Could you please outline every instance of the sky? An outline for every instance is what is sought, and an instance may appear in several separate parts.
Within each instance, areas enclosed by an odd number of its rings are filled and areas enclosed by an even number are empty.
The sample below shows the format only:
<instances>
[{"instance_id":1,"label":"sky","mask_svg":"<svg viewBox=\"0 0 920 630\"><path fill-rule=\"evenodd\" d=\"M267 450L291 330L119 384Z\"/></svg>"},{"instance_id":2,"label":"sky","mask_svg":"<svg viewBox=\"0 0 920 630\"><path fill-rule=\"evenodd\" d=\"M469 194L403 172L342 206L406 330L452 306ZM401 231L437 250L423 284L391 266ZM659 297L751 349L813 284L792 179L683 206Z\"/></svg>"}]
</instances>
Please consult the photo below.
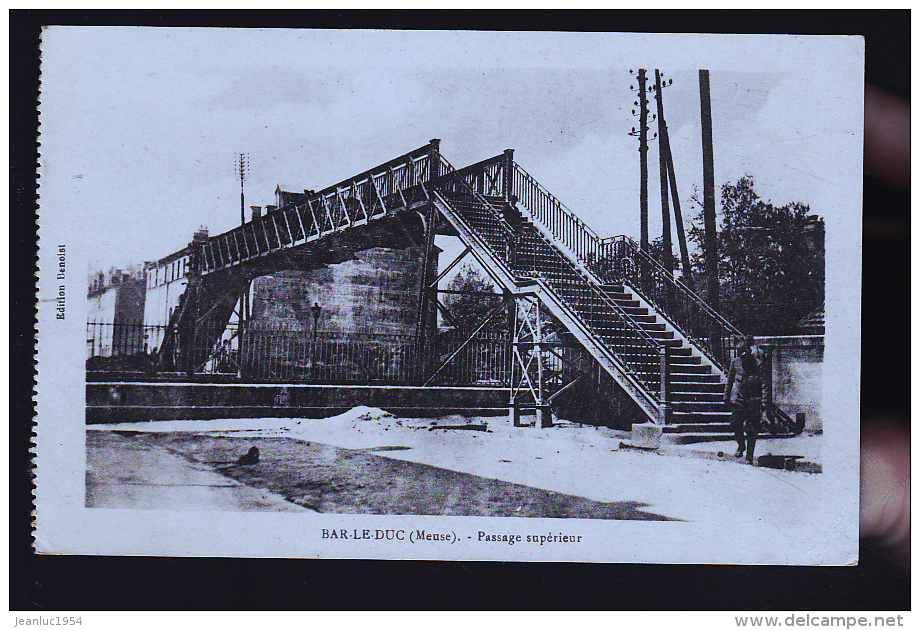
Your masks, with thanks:
<instances>
[{"instance_id":1,"label":"sky","mask_svg":"<svg viewBox=\"0 0 920 630\"><path fill-rule=\"evenodd\" d=\"M698 68L710 68L716 186L751 174L762 197L781 204L799 200L830 221L842 199L843 183L860 175L856 161L839 156L861 140L861 67L853 68L854 38L770 36L687 36L553 33L403 32L51 27L44 32L41 107L40 214L55 217L54 231L70 236L91 268L122 267L162 257L185 246L200 225L217 234L239 224L239 188L234 155L245 150L251 163L246 183L246 206L272 204L276 184L290 190L321 189L440 137L442 154L457 168L514 148L516 161L602 236L639 234L639 140L627 134L638 123L634 76L629 70L660 68L671 84L663 92L684 225L699 211L690 199L702 186ZM661 233L657 140L649 148L650 234Z\"/></svg>"}]
</instances>

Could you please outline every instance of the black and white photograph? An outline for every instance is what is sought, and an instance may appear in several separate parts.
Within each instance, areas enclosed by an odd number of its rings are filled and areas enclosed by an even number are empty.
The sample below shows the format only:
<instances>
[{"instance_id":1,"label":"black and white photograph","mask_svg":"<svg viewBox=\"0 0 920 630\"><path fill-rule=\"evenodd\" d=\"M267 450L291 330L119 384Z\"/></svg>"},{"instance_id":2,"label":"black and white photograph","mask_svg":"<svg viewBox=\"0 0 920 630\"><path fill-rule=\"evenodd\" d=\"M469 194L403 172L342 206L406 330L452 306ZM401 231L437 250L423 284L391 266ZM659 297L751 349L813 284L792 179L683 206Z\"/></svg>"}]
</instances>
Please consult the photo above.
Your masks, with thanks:
<instances>
[{"instance_id":1,"label":"black and white photograph","mask_svg":"<svg viewBox=\"0 0 920 630\"><path fill-rule=\"evenodd\" d=\"M856 37L583 33L82 27L49 27L42 36L39 318L36 441L36 547L40 552L130 555L844 565L857 560L863 45Z\"/></svg>"}]
</instances>

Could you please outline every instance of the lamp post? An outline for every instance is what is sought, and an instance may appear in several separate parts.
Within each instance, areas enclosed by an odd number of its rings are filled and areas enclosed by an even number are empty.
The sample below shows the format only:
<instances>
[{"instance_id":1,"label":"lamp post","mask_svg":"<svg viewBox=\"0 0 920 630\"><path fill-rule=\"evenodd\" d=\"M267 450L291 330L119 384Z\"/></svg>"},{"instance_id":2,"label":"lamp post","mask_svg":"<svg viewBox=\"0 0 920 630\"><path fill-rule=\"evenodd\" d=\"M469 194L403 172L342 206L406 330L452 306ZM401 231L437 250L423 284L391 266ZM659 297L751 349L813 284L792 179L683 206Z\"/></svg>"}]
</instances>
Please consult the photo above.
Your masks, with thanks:
<instances>
[{"instance_id":1,"label":"lamp post","mask_svg":"<svg viewBox=\"0 0 920 630\"><path fill-rule=\"evenodd\" d=\"M311 356L311 370L314 379L316 375L316 347L318 325L318 321L321 315L322 307L316 302L310 309L313 319L314 324L313 329L313 340Z\"/></svg>"}]
</instances>

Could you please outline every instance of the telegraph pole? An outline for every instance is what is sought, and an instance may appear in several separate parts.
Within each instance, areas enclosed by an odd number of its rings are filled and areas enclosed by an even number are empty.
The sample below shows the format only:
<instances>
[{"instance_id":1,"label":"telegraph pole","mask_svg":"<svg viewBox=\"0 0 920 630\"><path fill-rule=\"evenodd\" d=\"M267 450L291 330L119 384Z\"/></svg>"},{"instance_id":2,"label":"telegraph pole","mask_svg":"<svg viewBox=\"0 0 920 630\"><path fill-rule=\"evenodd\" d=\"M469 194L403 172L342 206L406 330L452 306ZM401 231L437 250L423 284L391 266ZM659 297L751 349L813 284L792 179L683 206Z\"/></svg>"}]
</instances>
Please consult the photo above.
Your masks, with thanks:
<instances>
[{"instance_id":1,"label":"telegraph pole","mask_svg":"<svg viewBox=\"0 0 920 630\"><path fill-rule=\"evenodd\" d=\"M249 169L249 157L247 153L239 152L237 166L241 189L240 194L240 208L241 226L246 224L245 215L245 206L244 185L245 179ZM241 327L248 321L249 315L249 282L244 280L244 285L240 295L240 307L239 318Z\"/></svg>"},{"instance_id":2,"label":"telegraph pole","mask_svg":"<svg viewBox=\"0 0 920 630\"><path fill-rule=\"evenodd\" d=\"M238 163L237 165L239 178L241 189L240 199L241 203L240 207L241 225L245 225L245 207L244 186L244 182L249 169L249 161L248 154L241 152L238 155Z\"/></svg>"},{"instance_id":3,"label":"telegraph pole","mask_svg":"<svg viewBox=\"0 0 920 630\"><path fill-rule=\"evenodd\" d=\"M655 69L655 86L657 107L659 146L659 162L662 220L662 264L669 272L673 272L673 257L670 224L670 214L669 203L667 158L663 140L664 126L662 92L662 88L660 71Z\"/></svg>"},{"instance_id":4,"label":"telegraph pole","mask_svg":"<svg viewBox=\"0 0 920 630\"><path fill-rule=\"evenodd\" d=\"M703 172L704 187L703 196L704 230L704 254L706 266L707 282L707 298L710 306L716 311L720 311L717 240L715 210L714 172L712 126L709 71L705 69L699 69L701 113Z\"/></svg>"},{"instance_id":5,"label":"telegraph pole","mask_svg":"<svg viewBox=\"0 0 920 630\"><path fill-rule=\"evenodd\" d=\"M684 280L690 281L691 277L691 268L680 206L679 196L677 188L676 177L673 159L669 141L669 134L666 122L662 119L663 132L660 139L660 147L666 156L671 193L671 197L673 202L674 215L682 264Z\"/></svg>"},{"instance_id":6,"label":"telegraph pole","mask_svg":"<svg viewBox=\"0 0 920 630\"><path fill-rule=\"evenodd\" d=\"M648 253L648 167L647 160L648 144L647 131L648 107L645 69L639 69L638 81L639 85L640 120L640 206L641 234L640 247L642 252Z\"/></svg>"},{"instance_id":7,"label":"telegraph pole","mask_svg":"<svg viewBox=\"0 0 920 630\"><path fill-rule=\"evenodd\" d=\"M633 103L639 106L640 123L638 131L633 126L631 135L638 135L639 139L640 167L640 248L642 252L648 253L649 244L648 235L648 163L647 159L648 145L648 106L646 80L646 69L638 69L637 73L638 87L638 101Z\"/></svg>"}]
</instances>

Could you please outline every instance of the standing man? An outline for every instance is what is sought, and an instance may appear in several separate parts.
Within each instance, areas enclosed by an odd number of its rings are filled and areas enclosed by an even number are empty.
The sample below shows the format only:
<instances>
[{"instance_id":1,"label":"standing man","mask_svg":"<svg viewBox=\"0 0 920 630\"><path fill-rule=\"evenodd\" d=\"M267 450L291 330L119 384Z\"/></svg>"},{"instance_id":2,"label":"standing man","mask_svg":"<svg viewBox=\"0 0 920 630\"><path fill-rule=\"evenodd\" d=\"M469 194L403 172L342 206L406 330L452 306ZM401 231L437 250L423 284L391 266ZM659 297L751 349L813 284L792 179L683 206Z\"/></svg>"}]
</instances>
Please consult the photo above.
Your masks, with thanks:
<instances>
[{"instance_id":1,"label":"standing man","mask_svg":"<svg viewBox=\"0 0 920 630\"><path fill-rule=\"evenodd\" d=\"M746 456L747 461L753 465L756 439L759 431L763 405L765 381L762 374L763 364L763 353L754 348L754 341L752 335L747 335L743 341L738 356L731 361L724 396L725 404L730 405L732 413L731 426L738 445L735 457Z\"/></svg>"}]
</instances>

